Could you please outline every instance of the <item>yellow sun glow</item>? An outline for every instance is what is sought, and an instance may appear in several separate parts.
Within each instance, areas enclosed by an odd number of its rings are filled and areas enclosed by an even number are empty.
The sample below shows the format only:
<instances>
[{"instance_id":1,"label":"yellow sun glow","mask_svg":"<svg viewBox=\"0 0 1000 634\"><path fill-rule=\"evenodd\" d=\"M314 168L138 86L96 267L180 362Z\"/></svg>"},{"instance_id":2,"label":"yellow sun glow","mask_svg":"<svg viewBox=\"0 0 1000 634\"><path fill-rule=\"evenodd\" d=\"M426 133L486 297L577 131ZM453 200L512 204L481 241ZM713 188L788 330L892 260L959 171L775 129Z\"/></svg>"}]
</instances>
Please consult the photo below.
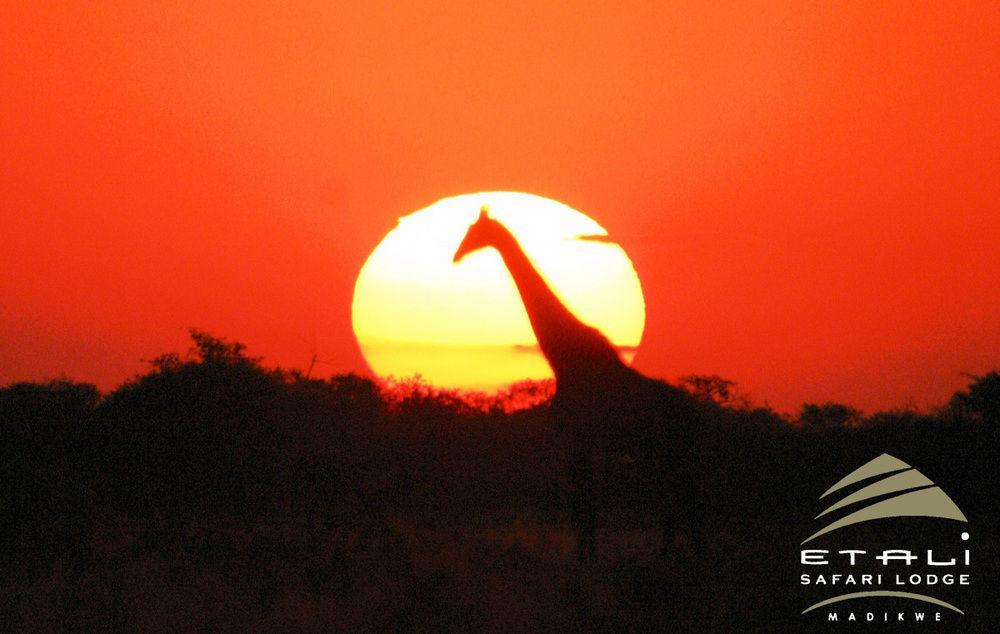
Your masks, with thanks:
<instances>
[{"instance_id":1,"label":"yellow sun glow","mask_svg":"<svg viewBox=\"0 0 1000 634\"><path fill-rule=\"evenodd\" d=\"M378 376L402 378L418 375L437 386L482 390L496 390L519 380L548 378L552 374L540 353L517 289L498 253L491 248L476 252L454 265L452 256L483 204L489 205L491 215L511 230L533 263L563 302L584 322L603 331L630 361L642 335L646 313L637 273L620 245L600 239L608 233L589 217L556 201L525 193L485 192L448 198L400 219L368 258L357 279L352 308L353 328L367 362Z\"/></svg>"}]
</instances>

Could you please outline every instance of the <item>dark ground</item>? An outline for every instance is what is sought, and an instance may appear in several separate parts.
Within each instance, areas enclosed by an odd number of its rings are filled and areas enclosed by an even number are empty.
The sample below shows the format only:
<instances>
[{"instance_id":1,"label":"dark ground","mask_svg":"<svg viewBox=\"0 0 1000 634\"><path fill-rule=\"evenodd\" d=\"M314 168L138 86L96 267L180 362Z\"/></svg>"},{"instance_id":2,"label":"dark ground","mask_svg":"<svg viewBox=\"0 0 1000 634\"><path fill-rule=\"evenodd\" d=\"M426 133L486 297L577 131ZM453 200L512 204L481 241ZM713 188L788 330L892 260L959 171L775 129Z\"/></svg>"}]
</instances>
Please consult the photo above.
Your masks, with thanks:
<instances>
[{"instance_id":1,"label":"dark ground","mask_svg":"<svg viewBox=\"0 0 1000 634\"><path fill-rule=\"evenodd\" d=\"M817 529L821 493L845 474L884 452L911 463L946 491L969 518L969 524L913 519L910 533L932 542L966 530L972 534L972 586L941 590L965 611L965 616L944 615L948 630L996 631L1000 616L996 595L1000 558L997 552L1000 374L971 378L970 388L933 414L891 412L867 416L835 404L806 406L793 421L766 409L728 402L712 409L718 419L711 454L703 461L705 530L697 537L682 529L666 536L641 505L603 504L596 559L577 562L565 455L548 415L547 385L522 385L504 398L470 400L412 382L384 391L367 379L349 375L320 380L263 368L238 346L194 332L196 346L188 356L164 355L145 374L107 394L68 380L0 388L0 527L0 620L9 630L289 630L506 631L545 630L796 631L822 629L824 615L799 613L824 594L799 585L798 543ZM878 521L843 534L864 545L885 537ZM726 402L727 395L692 381L704 397Z\"/></svg>"}]
</instances>

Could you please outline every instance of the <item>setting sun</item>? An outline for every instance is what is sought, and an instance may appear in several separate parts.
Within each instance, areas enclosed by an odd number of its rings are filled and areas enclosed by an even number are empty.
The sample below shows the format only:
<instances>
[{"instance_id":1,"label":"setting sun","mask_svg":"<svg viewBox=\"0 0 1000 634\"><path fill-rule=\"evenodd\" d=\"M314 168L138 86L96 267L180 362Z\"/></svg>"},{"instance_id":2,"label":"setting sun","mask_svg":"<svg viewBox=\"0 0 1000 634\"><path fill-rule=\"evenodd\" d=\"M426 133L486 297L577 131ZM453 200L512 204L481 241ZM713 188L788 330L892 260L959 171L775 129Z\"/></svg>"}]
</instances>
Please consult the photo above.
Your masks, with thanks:
<instances>
[{"instance_id":1,"label":"setting sun","mask_svg":"<svg viewBox=\"0 0 1000 634\"><path fill-rule=\"evenodd\" d=\"M601 330L621 350L624 360L632 360L646 321L640 282L629 258L598 223L566 205L539 196L509 192L486 192L447 198L403 218L378 245L361 270L355 288L352 310L353 327L367 363L380 376L401 378L419 375L437 386L489 390L521 380L549 378L552 374L537 348L535 338L516 287L499 254L492 249L475 252L456 265L451 259L465 232L484 204L489 206L490 214L510 229L532 262L566 306L581 320Z\"/></svg>"}]
</instances>

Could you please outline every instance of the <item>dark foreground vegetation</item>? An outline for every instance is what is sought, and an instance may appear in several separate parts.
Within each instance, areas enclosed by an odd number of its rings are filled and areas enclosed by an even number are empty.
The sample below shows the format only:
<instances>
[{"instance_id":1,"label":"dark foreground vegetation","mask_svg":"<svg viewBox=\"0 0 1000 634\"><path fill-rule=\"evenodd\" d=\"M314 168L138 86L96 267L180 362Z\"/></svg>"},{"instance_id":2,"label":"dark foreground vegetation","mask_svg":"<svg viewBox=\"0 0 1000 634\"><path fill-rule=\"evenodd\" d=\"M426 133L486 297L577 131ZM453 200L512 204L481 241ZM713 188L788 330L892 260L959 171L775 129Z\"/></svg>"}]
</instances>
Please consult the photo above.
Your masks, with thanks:
<instances>
[{"instance_id":1,"label":"dark foreground vegetation","mask_svg":"<svg viewBox=\"0 0 1000 634\"><path fill-rule=\"evenodd\" d=\"M0 621L10 630L396 630L400 631L647 630L699 631L798 630L820 623L798 613L817 598L798 585L798 543L814 531L822 492L843 475L884 452L908 461L948 492L968 517L974 552L972 586L952 595L965 611L960 629L991 631L1000 617L995 598L1000 561L997 551L1000 374L970 378L970 387L934 413L884 412L868 416L839 404L806 405L794 420L730 397L731 384L713 377L688 377L684 386L712 405L719 424L703 469L707 525L700 541L683 531L665 536L642 508L603 506L595 561L578 563L570 520L566 457L547 414L549 385L524 385L499 398L463 396L412 382L385 388L353 374L322 380L263 367L236 345L195 332L192 352L156 358L149 372L104 395L90 385L63 381L0 388Z\"/></svg>"}]
</instances>

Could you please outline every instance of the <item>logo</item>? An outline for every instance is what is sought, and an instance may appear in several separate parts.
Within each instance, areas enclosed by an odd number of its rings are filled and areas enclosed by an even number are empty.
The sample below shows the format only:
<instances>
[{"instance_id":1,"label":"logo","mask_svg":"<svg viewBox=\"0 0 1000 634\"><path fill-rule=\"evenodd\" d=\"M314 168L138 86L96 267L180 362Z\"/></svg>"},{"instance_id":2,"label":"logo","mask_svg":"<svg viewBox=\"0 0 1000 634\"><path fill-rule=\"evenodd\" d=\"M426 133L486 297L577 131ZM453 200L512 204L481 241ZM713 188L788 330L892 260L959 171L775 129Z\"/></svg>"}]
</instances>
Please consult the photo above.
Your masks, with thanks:
<instances>
[{"instance_id":1,"label":"logo","mask_svg":"<svg viewBox=\"0 0 1000 634\"><path fill-rule=\"evenodd\" d=\"M804 567L799 584L813 588L846 590L811 603L801 614L825 610L827 622L854 621L880 622L943 621L942 610L961 615L965 613L953 603L938 596L944 591L954 595L956 589L971 584L970 551L965 546L970 537L968 531L956 531L952 522L968 523L967 517L944 491L922 473L905 462L888 454L882 454L844 477L822 494L820 500L835 494L840 497L815 517L825 524L800 543L800 564ZM929 521L948 520L945 526L930 527ZM876 520L889 520L863 527L859 526ZM848 527L857 527L851 531L832 534ZM874 610L872 599L883 602ZM838 548L829 547L829 542L840 543Z\"/></svg>"}]
</instances>

